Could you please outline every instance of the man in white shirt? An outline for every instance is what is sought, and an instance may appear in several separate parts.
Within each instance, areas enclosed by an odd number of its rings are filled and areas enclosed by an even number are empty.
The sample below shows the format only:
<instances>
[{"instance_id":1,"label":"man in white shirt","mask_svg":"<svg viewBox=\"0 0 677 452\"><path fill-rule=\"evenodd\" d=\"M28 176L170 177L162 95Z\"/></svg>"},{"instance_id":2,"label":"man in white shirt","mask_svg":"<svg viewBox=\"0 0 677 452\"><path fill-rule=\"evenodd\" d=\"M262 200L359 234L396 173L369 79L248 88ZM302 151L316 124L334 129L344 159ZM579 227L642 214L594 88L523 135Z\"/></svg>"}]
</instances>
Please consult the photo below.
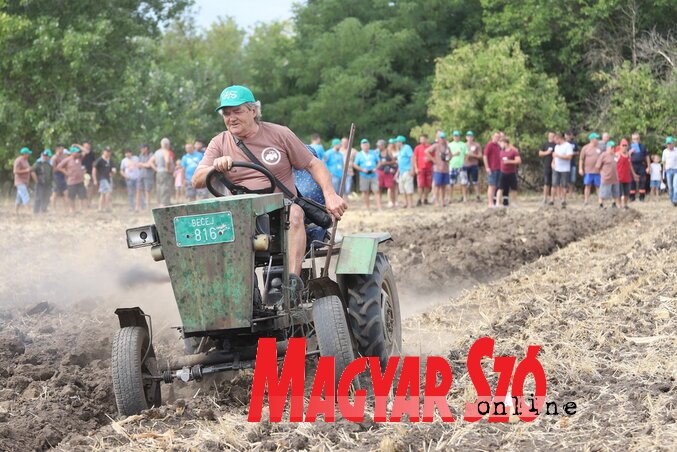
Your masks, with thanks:
<instances>
[{"instance_id":1,"label":"man in white shirt","mask_svg":"<svg viewBox=\"0 0 677 452\"><path fill-rule=\"evenodd\" d=\"M572 145L564 139L560 133L555 133L555 141L556 145L553 154L553 180L552 187L556 194L560 199L562 208L566 207L567 188L569 181L572 159L574 155L574 150Z\"/></svg>"},{"instance_id":2,"label":"man in white shirt","mask_svg":"<svg viewBox=\"0 0 677 452\"><path fill-rule=\"evenodd\" d=\"M662 159L663 167L666 175L669 197L674 207L677 207L677 149L675 149L674 140L673 136L668 136L665 142L667 148L663 150Z\"/></svg>"}]
</instances>

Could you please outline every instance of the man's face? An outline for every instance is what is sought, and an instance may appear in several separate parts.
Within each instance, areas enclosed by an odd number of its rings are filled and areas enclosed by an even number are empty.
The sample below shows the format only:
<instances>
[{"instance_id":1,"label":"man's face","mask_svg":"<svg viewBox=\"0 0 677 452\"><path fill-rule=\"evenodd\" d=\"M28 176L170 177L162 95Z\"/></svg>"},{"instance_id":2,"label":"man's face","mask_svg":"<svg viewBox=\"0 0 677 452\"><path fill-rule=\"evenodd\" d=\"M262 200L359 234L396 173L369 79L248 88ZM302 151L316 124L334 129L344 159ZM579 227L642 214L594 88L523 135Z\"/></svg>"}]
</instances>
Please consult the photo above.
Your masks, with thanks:
<instances>
[{"instance_id":1,"label":"man's face","mask_svg":"<svg viewBox=\"0 0 677 452\"><path fill-rule=\"evenodd\" d=\"M148 153L148 149L150 149L146 146L145 146L141 148L141 152L142 154L146 154Z\"/></svg>"},{"instance_id":2,"label":"man's face","mask_svg":"<svg viewBox=\"0 0 677 452\"><path fill-rule=\"evenodd\" d=\"M346 149L347 149L348 145L348 140L347 138L343 138L341 141L341 148Z\"/></svg>"},{"instance_id":3,"label":"man's face","mask_svg":"<svg viewBox=\"0 0 677 452\"><path fill-rule=\"evenodd\" d=\"M633 134L632 137L632 142L635 143L639 143L640 141L640 135L638 134Z\"/></svg>"},{"instance_id":4,"label":"man's face","mask_svg":"<svg viewBox=\"0 0 677 452\"><path fill-rule=\"evenodd\" d=\"M460 136L456 135L454 135L453 138L454 142L459 142L460 140Z\"/></svg>"},{"instance_id":5,"label":"man's face","mask_svg":"<svg viewBox=\"0 0 677 452\"><path fill-rule=\"evenodd\" d=\"M605 143L608 142L609 138L609 134L607 133L603 133L602 137L602 141Z\"/></svg>"},{"instance_id":6,"label":"man's face","mask_svg":"<svg viewBox=\"0 0 677 452\"><path fill-rule=\"evenodd\" d=\"M194 148L198 150L200 150L204 147L204 143L200 142L202 141L197 140L196 142L195 140Z\"/></svg>"},{"instance_id":7,"label":"man's face","mask_svg":"<svg viewBox=\"0 0 677 452\"><path fill-rule=\"evenodd\" d=\"M361 143L361 145L360 146L362 151L367 152L369 151L370 145L369 143Z\"/></svg>"},{"instance_id":8,"label":"man's face","mask_svg":"<svg viewBox=\"0 0 677 452\"><path fill-rule=\"evenodd\" d=\"M110 159L112 153L111 150L104 150L103 153L103 157L108 160L109 159Z\"/></svg>"},{"instance_id":9,"label":"man's face","mask_svg":"<svg viewBox=\"0 0 677 452\"><path fill-rule=\"evenodd\" d=\"M667 144L667 148L670 150L673 150L674 148L674 142L672 143Z\"/></svg>"},{"instance_id":10,"label":"man's face","mask_svg":"<svg viewBox=\"0 0 677 452\"><path fill-rule=\"evenodd\" d=\"M555 140L555 134L551 132L551 133L548 134L548 141L550 142L554 142Z\"/></svg>"},{"instance_id":11,"label":"man's face","mask_svg":"<svg viewBox=\"0 0 677 452\"><path fill-rule=\"evenodd\" d=\"M494 133L492 136L492 141L496 143L498 142L500 138L500 134L498 133Z\"/></svg>"},{"instance_id":12,"label":"man's face","mask_svg":"<svg viewBox=\"0 0 677 452\"><path fill-rule=\"evenodd\" d=\"M83 144L83 147L87 153L91 152L91 144L87 142Z\"/></svg>"},{"instance_id":13,"label":"man's face","mask_svg":"<svg viewBox=\"0 0 677 452\"><path fill-rule=\"evenodd\" d=\"M131 151L127 151L125 154L125 156L127 159L131 159L133 154L132 153Z\"/></svg>"},{"instance_id":14,"label":"man's face","mask_svg":"<svg viewBox=\"0 0 677 452\"><path fill-rule=\"evenodd\" d=\"M192 154L194 152L194 148L193 145L189 144L186 144L185 147L185 152L189 154Z\"/></svg>"},{"instance_id":15,"label":"man's face","mask_svg":"<svg viewBox=\"0 0 677 452\"><path fill-rule=\"evenodd\" d=\"M221 110L223 115L224 123L228 130L236 136L245 135L250 132L255 128L256 123L255 119L257 111L248 109L245 105L240 105L233 107L225 107Z\"/></svg>"},{"instance_id":16,"label":"man's face","mask_svg":"<svg viewBox=\"0 0 677 452\"><path fill-rule=\"evenodd\" d=\"M594 138L590 140L591 145L596 146L598 145L599 141L599 140L600 139Z\"/></svg>"},{"instance_id":17,"label":"man's face","mask_svg":"<svg viewBox=\"0 0 677 452\"><path fill-rule=\"evenodd\" d=\"M428 144L428 137L424 135L421 135L419 138L419 143L424 145Z\"/></svg>"},{"instance_id":18,"label":"man's face","mask_svg":"<svg viewBox=\"0 0 677 452\"><path fill-rule=\"evenodd\" d=\"M474 136L470 135L466 135L466 139L467 143L472 143L474 140Z\"/></svg>"}]
</instances>

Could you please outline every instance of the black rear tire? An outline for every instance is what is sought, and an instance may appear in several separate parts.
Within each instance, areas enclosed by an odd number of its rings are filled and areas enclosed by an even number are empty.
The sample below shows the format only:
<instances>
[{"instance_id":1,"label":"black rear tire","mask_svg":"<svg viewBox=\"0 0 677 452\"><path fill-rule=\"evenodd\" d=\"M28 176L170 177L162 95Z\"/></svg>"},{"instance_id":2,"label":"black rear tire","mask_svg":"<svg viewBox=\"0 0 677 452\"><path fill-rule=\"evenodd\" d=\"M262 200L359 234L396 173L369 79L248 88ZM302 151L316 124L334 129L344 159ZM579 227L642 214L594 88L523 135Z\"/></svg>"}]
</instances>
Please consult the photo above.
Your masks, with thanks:
<instances>
[{"instance_id":1,"label":"black rear tire","mask_svg":"<svg viewBox=\"0 0 677 452\"><path fill-rule=\"evenodd\" d=\"M346 275L340 277L339 283L348 293L348 316L353 335L357 343L358 352L363 356L380 358L382 369L386 367L389 357L401 355L402 342L400 309L398 293L392 268L385 254L379 252L376 256L374 270L371 275Z\"/></svg>"},{"instance_id":2,"label":"black rear tire","mask_svg":"<svg viewBox=\"0 0 677 452\"><path fill-rule=\"evenodd\" d=\"M313 318L317 339L319 351L321 356L331 356L335 357L335 382L337 385L344 370L355 358L355 356L342 302L337 296L327 296L315 300L313 304ZM358 385L356 377L354 384Z\"/></svg>"},{"instance_id":3,"label":"black rear tire","mask_svg":"<svg viewBox=\"0 0 677 452\"><path fill-rule=\"evenodd\" d=\"M113 339L111 364L114 393L119 414L123 416L135 415L152 406L161 406L161 395L160 382L146 377L157 374L157 367L154 352L151 345L149 350L149 337L147 331L141 327L135 326L133 327L124 327L117 331ZM145 354L147 358L142 362Z\"/></svg>"}]
</instances>

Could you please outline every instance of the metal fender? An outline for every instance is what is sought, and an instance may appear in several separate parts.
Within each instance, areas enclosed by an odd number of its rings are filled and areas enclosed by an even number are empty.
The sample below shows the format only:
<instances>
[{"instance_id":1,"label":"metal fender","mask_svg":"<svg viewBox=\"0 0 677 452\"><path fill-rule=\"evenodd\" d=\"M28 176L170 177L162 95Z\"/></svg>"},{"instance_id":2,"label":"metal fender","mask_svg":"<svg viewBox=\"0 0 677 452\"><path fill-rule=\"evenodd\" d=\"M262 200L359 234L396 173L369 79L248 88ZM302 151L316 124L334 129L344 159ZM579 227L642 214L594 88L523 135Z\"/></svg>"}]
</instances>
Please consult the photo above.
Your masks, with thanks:
<instances>
[{"instance_id":1,"label":"metal fender","mask_svg":"<svg viewBox=\"0 0 677 452\"><path fill-rule=\"evenodd\" d=\"M392 240L390 233L384 232L375 232L373 233L366 233L352 234L344 236L340 247L340 251L337 263L336 274L372 274L374 267L379 244L388 241Z\"/></svg>"}]
</instances>

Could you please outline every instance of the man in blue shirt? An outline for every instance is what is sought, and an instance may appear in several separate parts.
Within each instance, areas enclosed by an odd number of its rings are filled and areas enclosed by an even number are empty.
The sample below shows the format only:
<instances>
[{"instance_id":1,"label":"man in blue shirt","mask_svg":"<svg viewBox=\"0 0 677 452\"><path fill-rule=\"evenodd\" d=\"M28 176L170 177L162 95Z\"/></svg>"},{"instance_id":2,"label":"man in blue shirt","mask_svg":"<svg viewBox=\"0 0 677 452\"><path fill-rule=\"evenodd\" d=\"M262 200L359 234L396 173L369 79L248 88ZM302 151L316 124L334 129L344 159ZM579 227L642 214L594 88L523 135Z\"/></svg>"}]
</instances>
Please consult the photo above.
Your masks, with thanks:
<instances>
[{"instance_id":1,"label":"man in blue shirt","mask_svg":"<svg viewBox=\"0 0 677 452\"><path fill-rule=\"evenodd\" d=\"M192 186L192 178L203 156L203 154L195 150L193 144L186 144L185 147L186 154L182 158L181 163L184 173L185 192L188 200L192 201L196 200L198 194L198 190ZM201 197L203 197L204 193L200 193Z\"/></svg>"},{"instance_id":2,"label":"man in blue shirt","mask_svg":"<svg viewBox=\"0 0 677 452\"><path fill-rule=\"evenodd\" d=\"M367 210L370 210L370 191L374 193L376 200L378 210L381 210L381 201L378 195L378 180L376 170L380 157L378 151L370 149L370 142L364 137L360 142L361 151L356 156L352 167L359 172L359 188L363 195L363 199Z\"/></svg>"},{"instance_id":3,"label":"man in blue shirt","mask_svg":"<svg viewBox=\"0 0 677 452\"><path fill-rule=\"evenodd\" d=\"M340 194L339 191L341 179L343 173L344 161L344 157L340 150L341 140L337 138L333 138L331 145L331 148L324 154L324 162L328 169L331 175L332 186L336 192Z\"/></svg>"},{"instance_id":4,"label":"man in blue shirt","mask_svg":"<svg viewBox=\"0 0 677 452\"><path fill-rule=\"evenodd\" d=\"M403 207L408 208L413 208L414 178L415 174L412 162L414 154L414 152L410 145L407 144L405 136L399 135L395 140L399 152L397 157L398 163L398 173L395 175L398 181L400 193L405 195L406 205Z\"/></svg>"},{"instance_id":5,"label":"man in blue shirt","mask_svg":"<svg viewBox=\"0 0 677 452\"><path fill-rule=\"evenodd\" d=\"M319 160L324 161L325 150L324 149L321 143L321 139L319 134L315 133L311 135L311 142L310 146L314 149L316 156Z\"/></svg>"}]
</instances>

